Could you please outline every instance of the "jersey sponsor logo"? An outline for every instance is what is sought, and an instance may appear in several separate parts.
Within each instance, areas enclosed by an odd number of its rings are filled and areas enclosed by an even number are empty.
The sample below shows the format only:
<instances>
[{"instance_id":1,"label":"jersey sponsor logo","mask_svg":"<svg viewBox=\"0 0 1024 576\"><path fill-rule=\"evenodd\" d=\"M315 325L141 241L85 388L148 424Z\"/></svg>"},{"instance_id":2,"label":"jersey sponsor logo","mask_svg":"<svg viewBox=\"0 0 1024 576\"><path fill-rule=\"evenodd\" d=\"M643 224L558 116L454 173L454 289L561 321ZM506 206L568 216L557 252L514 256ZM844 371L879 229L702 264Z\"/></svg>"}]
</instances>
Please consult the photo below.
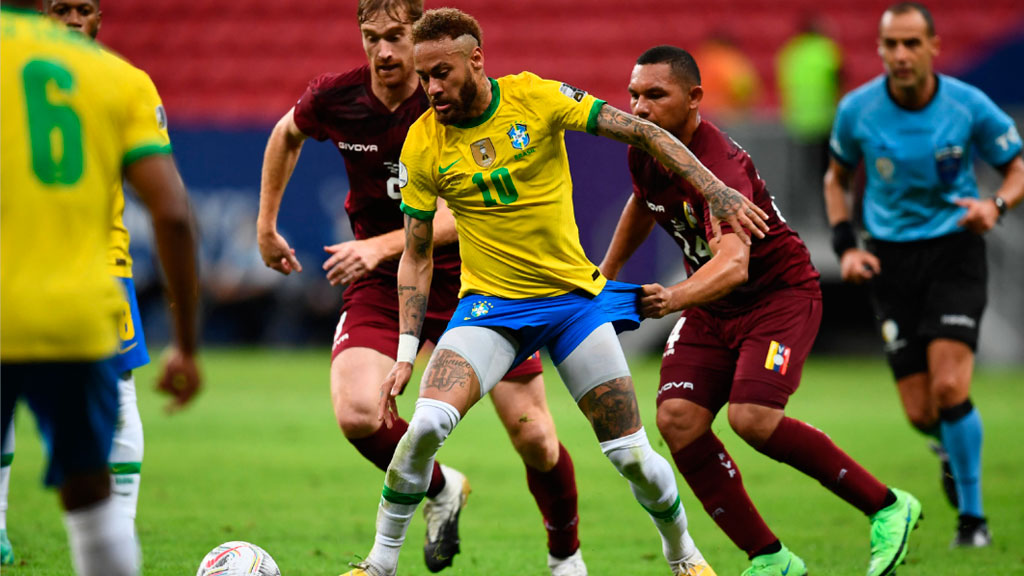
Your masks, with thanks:
<instances>
[{"instance_id":1,"label":"jersey sponsor logo","mask_svg":"<svg viewBox=\"0 0 1024 576\"><path fill-rule=\"evenodd\" d=\"M668 382L661 386L658 391L658 395L673 389L683 389L694 390L695 388L694 383L687 381L681 382Z\"/></svg>"},{"instance_id":2,"label":"jersey sponsor logo","mask_svg":"<svg viewBox=\"0 0 1024 576\"><path fill-rule=\"evenodd\" d=\"M649 201L646 201L647 206L652 212L663 213L665 212L665 207L662 205L658 205L653 203Z\"/></svg>"},{"instance_id":3,"label":"jersey sponsor logo","mask_svg":"<svg viewBox=\"0 0 1024 576\"><path fill-rule=\"evenodd\" d=\"M376 144L350 143L339 141L337 144L339 149L343 151L362 152L377 152L378 148Z\"/></svg>"},{"instance_id":4,"label":"jersey sponsor logo","mask_svg":"<svg viewBox=\"0 0 1024 576\"><path fill-rule=\"evenodd\" d=\"M783 375L786 374L791 353L791 348L779 342L772 340L769 347L765 362L765 368Z\"/></svg>"},{"instance_id":5,"label":"jersey sponsor logo","mask_svg":"<svg viewBox=\"0 0 1024 576\"><path fill-rule=\"evenodd\" d=\"M493 164L496 158L495 150L490 138L485 138L474 142L470 145L473 158L478 165L485 168Z\"/></svg>"},{"instance_id":6,"label":"jersey sponsor logo","mask_svg":"<svg viewBox=\"0 0 1024 576\"><path fill-rule=\"evenodd\" d=\"M587 94L587 92L574 87L566 83L562 83L559 90L564 95L577 102L581 102Z\"/></svg>"},{"instance_id":7,"label":"jersey sponsor logo","mask_svg":"<svg viewBox=\"0 0 1024 576\"><path fill-rule=\"evenodd\" d=\"M977 327L977 323L975 319L963 314L946 314L940 316L940 323L949 326L961 326L969 329L973 329Z\"/></svg>"},{"instance_id":8,"label":"jersey sponsor logo","mask_svg":"<svg viewBox=\"0 0 1024 576\"><path fill-rule=\"evenodd\" d=\"M155 109L155 113L157 121L158 127L161 131L162 130L166 129L168 125L168 120L167 115L165 109L163 105L158 105Z\"/></svg>"},{"instance_id":9,"label":"jersey sponsor logo","mask_svg":"<svg viewBox=\"0 0 1024 576\"><path fill-rule=\"evenodd\" d=\"M446 166L440 166L439 164L438 170L439 174L444 174L448 172L453 166L463 159L461 157Z\"/></svg>"},{"instance_id":10,"label":"jersey sponsor logo","mask_svg":"<svg viewBox=\"0 0 1024 576\"><path fill-rule=\"evenodd\" d=\"M517 122L512 124L507 133L511 143L514 148L520 150L525 150L530 142L530 136L527 130L527 125Z\"/></svg>"},{"instance_id":11,"label":"jersey sponsor logo","mask_svg":"<svg viewBox=\"0 0 1024 576\"><path fill-rule=\"evenodd\" d=\"M952 184L957 178L961 170L962 158L964 150L962 146L951 145L940 149L935 152L935 156L936 166L940 180L943 184L948 185Z\"/></svg>"}]
</instances>

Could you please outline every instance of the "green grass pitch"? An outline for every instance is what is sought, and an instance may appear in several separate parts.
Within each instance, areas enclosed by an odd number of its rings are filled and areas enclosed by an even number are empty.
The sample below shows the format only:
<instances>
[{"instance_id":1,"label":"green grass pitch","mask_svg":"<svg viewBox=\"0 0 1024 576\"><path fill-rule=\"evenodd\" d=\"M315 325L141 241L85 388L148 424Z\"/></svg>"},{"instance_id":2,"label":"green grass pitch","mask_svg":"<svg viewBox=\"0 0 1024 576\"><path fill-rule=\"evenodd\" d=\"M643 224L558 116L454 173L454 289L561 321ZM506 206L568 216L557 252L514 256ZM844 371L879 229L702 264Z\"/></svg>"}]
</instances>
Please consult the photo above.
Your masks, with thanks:
<instances>
[{"instance_id":1,"label":"green grass pitch","mask_svg":"<svg viewBox=\"0 0 1024 576\"><path fill-rule=\"evenodd\" d=\"M346 571L346 564L371 548L382 476L341 437L330 408L327 351L217 351L205 352L202 362L207 388L190 409L168 417L161 409L165 401L152 391L155 370L150 366L136 373L146 441L138 522L146 576L192 575L206 551L225 540L248 540L263 546L275 557L285 576L332 575ZM979 368L972 396L985 422L984 482L986 508L995 542L988 550L949 550L956 515L941 496L937 462L924 441L904 420L890 376L881 359L812 358L787 412L826 431L837 443L887 483L912 491L922 500L926 518L913 536L911 552L900 576L1024 574L1024 461L1019 416L1024 413L1024 369ZM545 540L539 514L526 487L524 470L486 398L461 424L440 452L440 460L466 472L474 488L461 522L462 550L447 575L546 575ZM864 574L868 556L868 524L865 518L812 480L747 448L720 417L714 425L743 473L749 492L771 527L789 547L804 558L814 576ZM574 458L579 488L582 550L592 575L667 575L655 529L598 447L587 422L572 403L555 372L548 369L548 395L561 438ZM16 565L2 571L13 576L71 575L69 555L56 495L40 487L42 451L27 409L20 408L7 526L17 554ZM720 576L740 574L748 561L713 524L680 477L681 492L695 540ZM646 429L657 450L669 456L654 425L658 357L631 358ZM423 519L417 514L401 557L400 574L427 575L422 558ZM414 394L406 394L399 405L406 418L411 414Z\"/></svg>"}]
</instances>

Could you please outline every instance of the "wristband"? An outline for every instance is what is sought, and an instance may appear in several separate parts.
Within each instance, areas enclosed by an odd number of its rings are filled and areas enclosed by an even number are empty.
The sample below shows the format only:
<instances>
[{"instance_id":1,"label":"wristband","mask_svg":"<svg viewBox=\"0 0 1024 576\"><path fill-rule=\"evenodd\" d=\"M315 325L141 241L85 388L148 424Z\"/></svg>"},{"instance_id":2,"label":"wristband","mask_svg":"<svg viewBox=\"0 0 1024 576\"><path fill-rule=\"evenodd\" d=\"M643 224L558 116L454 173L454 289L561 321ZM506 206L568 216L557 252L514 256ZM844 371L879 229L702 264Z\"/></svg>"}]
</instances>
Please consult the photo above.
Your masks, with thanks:
<instances>
[{"instance_id":1,"label":"wristband","mask_svg":"<svg viewBox=\"0 0 1024 576\"><path fill-rule=\"evenodd\" d=\"M832 227L832 246L837 257L841 259L844 253L851 248L857 248L857 242L855 233L852 224L847 220L840 222Z\"/></svg>"},{"instance_id":2,"label":"wristband","mask_svg":"<svg viewBox=\"0 0 1024 576\"><path fill-rule=\"evenodd\" d=\"M414 364L417 355L419 344L419 338L409 334L400 334L399 339L398 348L396 356L396 362L404 362Z\"/></svg>"}]
</instances>

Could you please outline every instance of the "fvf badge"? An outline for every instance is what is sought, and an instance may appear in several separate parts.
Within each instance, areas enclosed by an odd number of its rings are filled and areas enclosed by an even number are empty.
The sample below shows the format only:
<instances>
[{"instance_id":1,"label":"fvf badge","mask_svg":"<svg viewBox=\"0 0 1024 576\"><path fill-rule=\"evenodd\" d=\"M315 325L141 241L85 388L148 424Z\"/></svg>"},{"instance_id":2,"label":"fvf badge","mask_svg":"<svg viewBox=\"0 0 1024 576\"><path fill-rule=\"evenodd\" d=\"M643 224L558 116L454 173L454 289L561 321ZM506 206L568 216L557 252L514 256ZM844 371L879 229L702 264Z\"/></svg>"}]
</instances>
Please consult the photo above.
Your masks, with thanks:
<instances>
[{"instance_id":1,"label":"fvf badge","mask_svg":"<svg viewBox=\"0 0 1024 576\"><path fill-rule=\"evenodd\" d=\"M526 149L530 142L530 136L527 131L527 125L520 123L513 123L507 133L508 136L512 145L515 149L522 150Z\"/></svg>"}]
</instances>

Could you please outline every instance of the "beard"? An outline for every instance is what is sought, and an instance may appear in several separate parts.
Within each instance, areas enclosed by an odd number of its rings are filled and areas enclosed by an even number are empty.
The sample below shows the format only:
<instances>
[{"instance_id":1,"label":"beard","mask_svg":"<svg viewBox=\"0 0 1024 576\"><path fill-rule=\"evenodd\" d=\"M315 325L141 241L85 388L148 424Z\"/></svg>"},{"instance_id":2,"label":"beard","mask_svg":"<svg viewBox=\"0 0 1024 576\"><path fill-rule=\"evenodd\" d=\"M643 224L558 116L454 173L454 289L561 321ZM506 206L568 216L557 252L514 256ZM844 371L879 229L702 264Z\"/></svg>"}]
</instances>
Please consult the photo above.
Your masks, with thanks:
<instances>
[{"instance_id":1,"label":"beard","mask_svg":"<svg viewBox=\"0 0 1024 576\"><path fill-rule=\"evenodd\" d=\"M443 114L437 114L437 118L439 122L445 125L450 125L459 123L464 121L470 119L470 110L478 95L478 90L477 85L473 81L467 70L467 80L460 89L457 100L450 102L451 108Z\"/></svg>"}]
</instances>

